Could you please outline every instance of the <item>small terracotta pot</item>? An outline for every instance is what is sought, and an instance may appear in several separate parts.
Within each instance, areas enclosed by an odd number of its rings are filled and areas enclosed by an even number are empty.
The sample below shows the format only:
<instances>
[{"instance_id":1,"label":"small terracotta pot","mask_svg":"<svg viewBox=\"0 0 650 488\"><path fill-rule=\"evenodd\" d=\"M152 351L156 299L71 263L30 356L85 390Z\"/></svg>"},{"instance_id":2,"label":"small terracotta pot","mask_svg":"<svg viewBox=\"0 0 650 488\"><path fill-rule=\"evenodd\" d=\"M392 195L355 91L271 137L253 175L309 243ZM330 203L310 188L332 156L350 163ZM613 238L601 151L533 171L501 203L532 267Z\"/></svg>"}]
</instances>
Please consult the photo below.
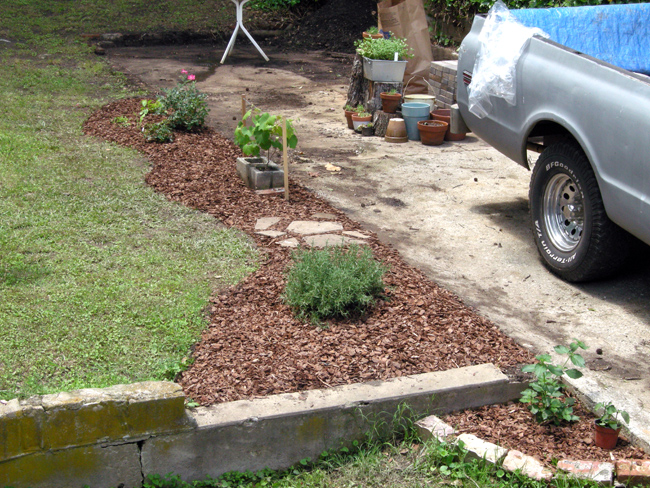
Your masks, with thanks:
<instances>
[{"instance_id":1,"label":"small terracotta pot","mask_svg":"<svg viewBox=\"0 0 650 488\"><path fill-rule=\"evenodd\" d=\"M344 110L346 119L348 124L348 128L350 129L354 129L352 118L352 115L356 112L352 111Z\"/></svg>"},{"instance_id":2,"label":"small terracotta pot","mask_svg":"<svg viewBox=\"0 0 650 488\"><path fill-rule=\"evenodd\" d=\"M401 94L390 94L387 92L382 92L380 95L382 102L382 111L386 113L395 113L399 107L401 102L402 96Z\"/></svg>"},{"instance_id":3,"label":"small terracotta pot","mask_svg":"<svg viewBox=\"0 0 650 488\"><path fill-rule=\"evenodd\" d=\"M423 145L440 145L443 143L448 126L447 122L436 120L427 120L423 121L419 121L417 125L420 132L420 138Z\"/></svg>"},{"instance_id":4,"label":"small terracotta pot","mask_svg":"<svg viewBox=\"0 0 650 488\"><path fill-rule=\"evenodd\" d=\"M365 38L379 39L383 38L383 34L380 33L376 34L369 34L369 33L364 31L362 34L364 39Z\"/></svg>"},{"instance_id":5,"label":"small terracotta pot","mask_svg":"<svg viewBox=\"0 0 650 488\"><path fill-rule=\"evenodd\" d=\"M404 143L408 142L408 138L404 119L400 118L393 118L389 120L385 135L384 141L394 143Z\"/></svg>"},{"instance_id":6,"label":"small terracotta pot","mask_svg":"<svg viewBox=\"0 0 650 488\"><path fill-rule=\"evenodd\" d=\"M595 442L596 446L604 449L611 450L615 448L616 446L620 430L620 428L617 430L602 426L596 423L595 424Z\"/></svg>"},{"instance_id":7,"label":"small terracotta pot","mask_svg":"<svg viewBox=\"0 0 650 488\"><path fill-rule=\"evenodd\" d=\"M446 122L449 126L446 134L445 135L445 140L450 141L459 141L465 139L467 133L450 133L450 119L451 109L438 109L431 112L431 118L434 120L438 120Z\"/></svg>"},{"instance_id":8,"label":"small terracotta pot","mask_svg":"<svg viewBox=\"0 0 650 488\"><path fill-rule=\"evenodd\" d=\"M359 116L353 113L352 115L353 129L356 130L362 125L366 124L372 121L372 115L364 116Z\"/></svg>"}]
</instances>

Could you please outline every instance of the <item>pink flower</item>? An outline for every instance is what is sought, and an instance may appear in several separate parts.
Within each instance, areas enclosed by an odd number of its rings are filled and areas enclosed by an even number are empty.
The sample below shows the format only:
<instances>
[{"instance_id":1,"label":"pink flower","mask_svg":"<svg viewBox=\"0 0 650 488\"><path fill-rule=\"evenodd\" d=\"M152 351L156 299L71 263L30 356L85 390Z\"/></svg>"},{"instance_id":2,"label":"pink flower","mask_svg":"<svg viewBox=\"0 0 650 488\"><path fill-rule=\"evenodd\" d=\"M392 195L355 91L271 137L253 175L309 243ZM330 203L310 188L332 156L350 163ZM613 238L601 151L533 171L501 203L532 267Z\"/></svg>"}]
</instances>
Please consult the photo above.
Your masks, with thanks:
<instances>
[{"instance_id":1,"label":"pink flower","mask_svg":"<svg viewBox=\"0 0 650 488\"><path fill-rule=\"evenodd\" d=\"M190 81L194 81L195 79L195 75L193 74L189 74L187 77L188 80Z\"/></svg>"},{"instance_id":2,"label":"pink flower","mask_svg":"<svg viewBox=\"0 0 650 488\"><path fill-rule=\"evenodd\" d=\"M183 69L181 71L182 74L187 74L188 72L187 70Z\"/></svg>"}]
</instances>

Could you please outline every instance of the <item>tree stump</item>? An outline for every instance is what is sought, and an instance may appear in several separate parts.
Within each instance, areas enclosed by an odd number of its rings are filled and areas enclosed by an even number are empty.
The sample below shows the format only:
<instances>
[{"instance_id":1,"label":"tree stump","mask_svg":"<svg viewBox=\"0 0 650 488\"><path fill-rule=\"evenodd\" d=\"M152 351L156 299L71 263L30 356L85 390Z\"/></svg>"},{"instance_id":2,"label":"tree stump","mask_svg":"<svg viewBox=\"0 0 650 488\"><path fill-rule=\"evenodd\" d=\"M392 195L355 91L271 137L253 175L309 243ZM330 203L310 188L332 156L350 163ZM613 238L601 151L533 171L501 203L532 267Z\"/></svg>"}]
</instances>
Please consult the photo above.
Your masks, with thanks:
<instances>
[{"instance_id":1,"label":"tree stump","mask_svg":"<svg viewBox=\"0 0 650 488\"><path fill-rule=\"evenodd\" d=\"M364 105L367 111L374 114L375 111L380 110L382 107L381 92L388 92L395 89L397 92L401 93L403 87L403 83L385 82L373 82L369 80L366 80L368 86L367 97Z\"/></svg>"},{"instance_id":2,"label":"tree stump","mask_svg":"<svg viewBox=\"0 0 650 488\"><path fill-rule=\"evenodd\" d=\"M360 104L364 105L367 97L367 81L363 75L363 58L357 54L355 57L352 67L349 85L347 101L347 105L354 107Z\"/></svg>"},{"instance_id":3,"label":"tree stump","mask_svg":"<svg viewBox=\"0 0 650 488\"><path fill-rule=\"evenodd\" d=\"M360 104L364 106L367 112L374 114L376 110L381 110L382 105L380 96L381 92L386 92L394 89L401 93L403 88L403 83L375 82L366 79L363 75L363 57L356 55L353 63L348 92L347 104L355 107Z\"/></svg>"},{"instance_id":4,"label":"tree stump","mask_svg":"<svg viewBox=\"0 0 650 488\"><path fill-rule=\"evenodd\" d=\"M394 113L387 113L380 110L376 110L373 116L373 121L375 136L384 137L386 133L387 128L389 121L393 118L399 117L399 115Z\"/></svg>"}]
</instances>

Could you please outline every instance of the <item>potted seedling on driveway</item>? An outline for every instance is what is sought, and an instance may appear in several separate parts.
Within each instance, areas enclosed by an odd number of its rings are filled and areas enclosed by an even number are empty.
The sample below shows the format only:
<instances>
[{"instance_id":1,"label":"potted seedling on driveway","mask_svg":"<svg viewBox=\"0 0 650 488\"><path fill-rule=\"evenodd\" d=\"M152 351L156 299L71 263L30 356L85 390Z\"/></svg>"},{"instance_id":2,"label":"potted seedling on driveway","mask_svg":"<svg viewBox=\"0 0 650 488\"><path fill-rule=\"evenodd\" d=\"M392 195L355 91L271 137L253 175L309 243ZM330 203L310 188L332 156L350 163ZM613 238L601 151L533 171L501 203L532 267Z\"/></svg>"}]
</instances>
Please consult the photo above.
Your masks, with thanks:
<instances>
[{"instance_id":1,"label":"potted seedling on driveway","mask_svg":"<svg viewBox=\"0 0 650 488\"><path fill-rule=\"evenodd\" d=\"M235 130L235 142L241 149L245 156L237 159L237 172L250 189L259 190L284 187L284 171L272 161L272 155L277 152L281 152L284 148L282 140L282 120L281 116L262 113L258 110L249 110ZM287 147L295 148L298 140L293 127L291 120L286 120L287 138ZM264 157L262 151L266 152Z\"/></svg>"}]
</instances>

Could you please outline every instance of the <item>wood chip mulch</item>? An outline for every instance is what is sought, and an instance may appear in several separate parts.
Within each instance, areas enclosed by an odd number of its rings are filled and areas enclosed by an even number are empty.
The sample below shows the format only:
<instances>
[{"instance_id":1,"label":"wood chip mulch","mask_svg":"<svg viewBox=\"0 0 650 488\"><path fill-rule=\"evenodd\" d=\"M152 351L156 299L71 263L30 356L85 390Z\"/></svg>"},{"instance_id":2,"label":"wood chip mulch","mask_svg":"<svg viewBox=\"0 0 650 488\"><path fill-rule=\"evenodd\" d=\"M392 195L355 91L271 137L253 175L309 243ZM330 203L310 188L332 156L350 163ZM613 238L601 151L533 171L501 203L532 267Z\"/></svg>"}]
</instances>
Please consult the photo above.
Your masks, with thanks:
<instances>
[{"instance_id":1,"label":"wood chip mulch","mask_svg":"<svg viewBox=\"0 0 650 488\"><path fill-rule=\"evenodd\" d=\"M290 203L277 196L260 196L246 188L235 172L235 158L242 154L233 143L210 129L194 134L176 132L174 142L167 144L146 143L136 125L139 99L126 99L109 104L91 115L84 126L84 133L140 150L153 166L145 181L171 200L208 213L224 224L244 231L254 240L262 257L258 270L235 287L220 292L210 299L210 324L193 350L194 364L178 378L186 394L203 405L264 396L451 369L490 362L503 369L533 361L532 355L498 330L494 324L478 315L452 294L433 283L419 270L405 263L397 252L323 200L292 181ZM387 300L380 302L366 315L356 319L332 321L324 328L297 321L282 300L285 271L291 260L291 251L278 245L277 240L255 234L254 227L259 217L282 217L282 222L273 228L283 230L293 220L312 220L316 213L333 214L346 230L359 230L372 237L367 241L376 258L390 266L385 278ZM510 438L521 448L524 443L517 440L539 434L494 427L490 429L495 435ZM491 425L487 415L480 410L466 418L465 424L479 419L482 426ZM508 411L496 417L516 423L523 418ZM122 115L130 119L131 126L123 127L110 121Z\"/></svg>"}]
</instances>

